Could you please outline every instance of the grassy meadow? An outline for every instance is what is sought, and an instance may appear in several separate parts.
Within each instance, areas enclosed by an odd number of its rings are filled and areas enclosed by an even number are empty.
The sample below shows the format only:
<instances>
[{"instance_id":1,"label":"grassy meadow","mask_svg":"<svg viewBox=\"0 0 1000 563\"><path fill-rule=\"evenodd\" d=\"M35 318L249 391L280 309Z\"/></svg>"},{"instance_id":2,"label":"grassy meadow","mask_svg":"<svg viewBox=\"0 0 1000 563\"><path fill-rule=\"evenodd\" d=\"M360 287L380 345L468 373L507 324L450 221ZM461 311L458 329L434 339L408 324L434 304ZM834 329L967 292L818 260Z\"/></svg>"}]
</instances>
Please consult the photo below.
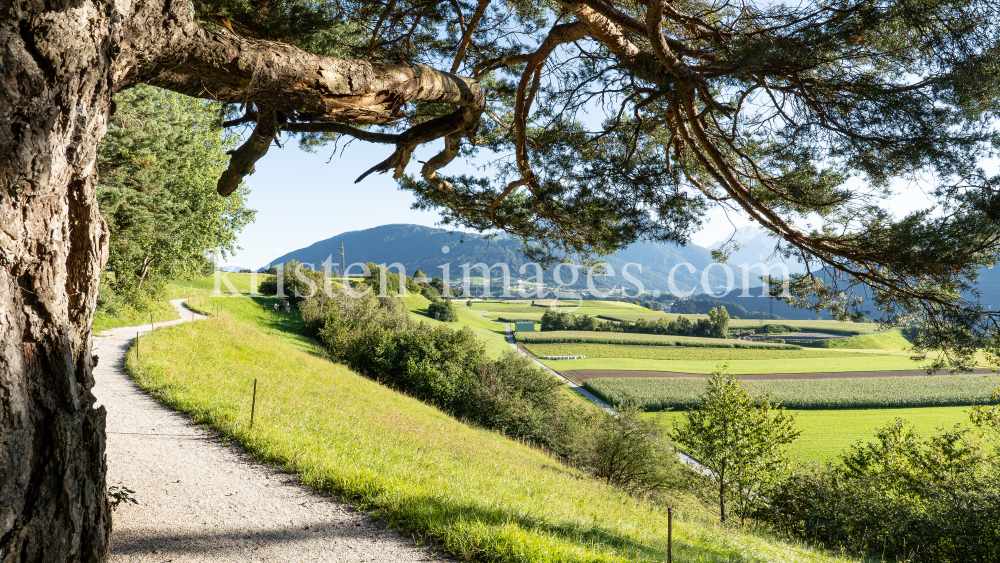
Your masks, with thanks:
<instances>
[{"instance_id":1,"label":"grassy meadow","mask_svg":"<svg viewBox=\"0 0 1000 563\"><path fill-rule=\"evenodd\" d=\"M510 348L506 341L506 333L504 324L482 316L480 309L467 306L465 301L454 300L453 305L459 319L457 322L451 322L447 323L433 319L428 314L429 301L422 295L413 293L403 298L413 318L429 324L443 324L455 329L469 327L484 344L490 357L497 358Z\"/></svg>"},{"instance_id":2,"label":"grassy meadow","mask_svg":"<svg viewBox=\"0 0 1000 563\"><path fill-rule=\"evenodd\" d=\"M913 346L903 335L901 329L896 328L891 330L853 336L848 338L824 340L810 343L803 343L803 346L815 348L850 349L894 349L901 350Z\"/></svg>"},{"instance_id":3,"label":"grassy meadow","mask_svg":"<svg viewBox=\"0 0 1000 563\"><path fill-rule=\"evenodd\" d=\"M796 332L822 332L847 335L872 333L878 331L881 326L876 323L859 323L829 320L764 320L763 324L779 324L789 326ZM757 319L730 319L730 328L753 330L761 326L761 321ZM684 315L690 318L694 315Z\"/></svg>"},{"instance_id":4,"label":"grassy meadow","mask_svg":"<svg viewBox=\"0 0 1000 563\"><path fill-rule=\"evenodd\" d=\"M924 436L935 434L938 428L952 429L955 425L969 423L968 407L937 407L932 408L882 409L838 410L798 410L795 427L803 433L788 449L791 458L798 463L818 463L837 462L841 453L859 441L867 442L873 440L877 430L897 418L905 420L913 424L917 432ZM680 411L649 413L643 415L670 425L684 413Z\"/></svg>"},{"instance_id":5,"label":"grassy meadow","mask_svg":"<svg viewBox=\"0 0 1000 563\"><path fill-rule=\"evenodd\" d=\"M295 330L294 313L284 316L269 309L273 299L209 298L200 306L222 310L217 318L160 329L142 338L142 360L129 353L126 366L139 385L163 402L244 446L255 458L296 474L305 485L346 499L423 541L429 540L457 559L499 562L589 562L663 561L666 538L666 510L625 494L560 463L541 452L493 433L464 425L437 410L319 357ZM693 499L678 496L679 511L673 534L676 561L695 562L828 562L848 559L746 532L717 527ZM255 378L259 381L255 425L249 429L250 392Z\"/></svg>"},{"instance_id":6,"label":"grassy meadow","mask_svg":"<svg viewBox=\"0 0 1000 563\"><path fill-rule=\"evenodd\" d=\"M151 322L156 323L178 319L177 311L168 302L151 302L151 310L141 312L129 307L120 311L114 316L109 315L102 311L95 312L93 323L93 333L96 334L104 330L114 328L143 325Z\"/></svg>"}]
</instances>

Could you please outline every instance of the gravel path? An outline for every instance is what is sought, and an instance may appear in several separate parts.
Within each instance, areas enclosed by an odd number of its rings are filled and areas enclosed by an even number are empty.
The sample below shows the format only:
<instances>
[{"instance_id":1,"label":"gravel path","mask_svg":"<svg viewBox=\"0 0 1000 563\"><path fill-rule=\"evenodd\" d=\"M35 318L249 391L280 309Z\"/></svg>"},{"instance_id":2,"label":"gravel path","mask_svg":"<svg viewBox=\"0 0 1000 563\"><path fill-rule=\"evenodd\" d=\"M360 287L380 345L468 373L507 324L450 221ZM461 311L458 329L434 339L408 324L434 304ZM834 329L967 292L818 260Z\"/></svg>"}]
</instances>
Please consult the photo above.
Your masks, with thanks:
<instances>
[{"instance_id":1,"label":"gravel path","mask_svg":"<svg viewBox=\"0 0 1000 563\"><path fill-rule=\"evenodd\" d=\"M385 528L378 521L343 504L309 491L298 485L295 478L248 460L242 449L222 443L215 433L193 426L185 417L161 405L140 390L123 371L123 356L138 332L144 334L151 330L148 326L110 329L95 338L94 353L99 356L94 393L108 411L107 438L108 485L123 485L134 490L138 505L122 504L114 514L110 561L115 562L264 562L287 563L310 562L390 562L445 561L426 547L415 547L413 541ZM159 327L203 317L183 307L183 299L171 302L179 311L182 319L155 325Z\"/></svg>"}]
</instances>

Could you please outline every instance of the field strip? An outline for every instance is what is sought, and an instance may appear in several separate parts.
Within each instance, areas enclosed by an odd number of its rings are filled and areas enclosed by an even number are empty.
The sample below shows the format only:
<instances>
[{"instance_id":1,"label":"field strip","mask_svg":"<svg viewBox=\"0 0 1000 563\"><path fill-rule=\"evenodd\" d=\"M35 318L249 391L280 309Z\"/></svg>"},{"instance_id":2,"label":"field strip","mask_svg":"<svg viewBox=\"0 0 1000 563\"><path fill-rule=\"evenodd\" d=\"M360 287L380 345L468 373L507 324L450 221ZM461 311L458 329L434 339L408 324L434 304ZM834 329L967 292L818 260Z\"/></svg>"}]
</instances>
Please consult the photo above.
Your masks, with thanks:
<instances>
[{"instance_id":1,"label":"field strip","mask_svg":"<svg viewBox=\"0 0 1000 563\"><path fill-rule=\"evenodd\" d=\"M764 381L797 380L842 379L855 379L897 377L939 377L946 374L934 374L928 375L925 370L894 370L890 371L829 372L761 374L737 374L738 379ZM591 379L606 379L629 378L654 379L660 378L705 379L711 378L710 374L689 373L657 371L603 370L565 370L561 373L567 378L578 383ZM982 375L991 373L990 369L977 369L961 375Z\"/></svg>"},{"instance_id":2,"label":"field strip","mask_svg":"<svg viewBox=\"0 0 1000 563\"><path fill-rule=\"evenodd\" d=\"M384 525L342 503L314 493L298 485L296 477L250 461L242 450L219 440L216 434L191 424L188 418L155 401L135 384L123 370L124 358L137 336L152 331L151 325L108 329L94 339L94 351L101 359L94 371L96 383L93 391L107 411L107 444L108 485L122 485L134 491L138 505L123 504L114 512L109 561L115 563L157 561L223 563L242 561L270 563L311 562L383 562L445 561L426 547L414 547L413 540L385 530ZM156 323L156 327L206 318L184 307L183 300L170 301L182 318L171 322ZM205 342L205 353L210 355L212 342Z\"/></svg>"}]
</instances>

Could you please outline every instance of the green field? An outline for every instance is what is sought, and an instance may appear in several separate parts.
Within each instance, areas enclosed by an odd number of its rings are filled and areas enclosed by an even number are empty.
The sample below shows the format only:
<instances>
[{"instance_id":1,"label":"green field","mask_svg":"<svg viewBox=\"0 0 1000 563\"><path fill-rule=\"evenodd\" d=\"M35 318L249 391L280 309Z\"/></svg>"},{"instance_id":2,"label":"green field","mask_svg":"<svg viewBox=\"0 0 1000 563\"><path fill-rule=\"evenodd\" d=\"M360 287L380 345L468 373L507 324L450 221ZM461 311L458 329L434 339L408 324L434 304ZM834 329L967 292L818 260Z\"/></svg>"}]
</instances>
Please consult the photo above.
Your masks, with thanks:
<instances>
[{"instance_id":1,"label":"green field","mask_svg":"<svg viewBox=\"0 0 1000 563\"><path fill-rule=\"evenodd\" d=\"M472 308L482 310L488 313L503 313L507 312L516 313L528 313L541 315L543 312L536 307L532 307L528 305L520 304L502 305L494 303L479 303L473 302Z\"/></svg>"},{"instance_id":2,"label":"green field","mask_svg":"<svg viewBox=\"0 0 1000 563\"><path fill-rule=\"evenodd\" d=\"M575 308L616 310L620 312L635 312L650 311L644 307L631 303L625 302L601 300L590 300L574 301L546 299L533 300L536 307L551 307L554 301L557 307L570 309ZM531 301L521 300L517 302L524 302L531 303Z\"/></svg>"},{"instance_id":3,"label":"green field","mask_svg":"<svg viewBox=\"0 0 1000 563\"><path fill-rule=\"evenodd\" d=\"M846 334L866 334L879 330L879 325L875 323L858 323L829 320L765 320L763 324L778 324L790 326L797 332L824 332ZM752 330L761 326L761 321L757 319L730 319L730 328L742 328ZM691 318L697 315L683 315Z\"/></svg>"},{"instance_id":4,"label":"green field","mask_svg":"<svg viewBox=\"0 0 1000 563\"><path fill-rule=\"evenodd\" d=\"M271 300L221 299L224 312L217 318L160 329L142 338L142 360L129 353L125 364L140 386L171 407L191 415L194 422L211 426L261 460L296 475L305 485L345 499L421 541L430 541L456 559L498 562L591 562L662 561L666 540L666 513L661 506L628 496L535 450L494 433L466 426L435 409L301 349L290 326L256 326L267 321ZM680 496L673 538L677 562L762 562L847 561L841 557L731 529L700 519L705 512L692 498ZM259 380L254 429L248 428L252 384ZM205 342L212 342L211 353L205 353Z\"/></svg>"},{"instance_id":5,"label":"green field","mask_svg":"<svg viewBox=\"0 0 1000 563\"><path fill-rule=\"evenodd\" d=\"M305 335L302 319L296 309L289 313L278 312L274 310L274 304L279 299L272 297L242 297L238 296L212 297L201 296L188 299L186 305L197 312L208 315L225 313L250 323L257 329L272 337L280 338L285 344L303 352L322 357L327 357L319 343Z\"/></svg>"},{"instance_id":6,"label":"green field","mask_svg":"<svg viewBox=\"0 0 1000 563\"><path fill-rule=\"evenodd\" d=\"M933 435L939 427L949 429L955 425L969 422L967 407L935 407L931 408L840 410L798 410L795 427L803 433L788 449L793 460L800 463L824 462L837 462L840 453L859 441L869 441L873 439L877 430L898 417L913 424L917 432L925 436ZM668 425L684 414L677 411L659 413L648 413L644 416L656 418Z\"/></svg>"},{"instance_id":7,"label":"green field","mask_svg":"<svg viewBox=\"0 0 1000 563\"><path fill-rule=\"evenodd\" d=\"M600 314L600 318L613 321L621 321L634 322L639 320L650 321L670 320L670 316L663 313L658 313L647 310L647 313L638 313L615 311L605 311ZM694 316L684 315L686 317L692 317ZM675 315L672 317L677 317L680 315Z\"/></svg>"},{"instance_id":8,"label":"green field","mask_svg":"<svg viewBox=\"0 0 1000 563\"><path fill-rule=\"evenodd\" d=\"M517 342L524 344L560 344L583 343L644 346L701 346L715 348L745 348L801 349L799 346L708 338L663 335L578 331L545 331L547 332L518 333L514 336Z\"/></svg>"},{"instance_id":9,"label":"green field","mask_svg":"<svg viewBox=\"0 0 1000 563\"><path fill-rule=\"evenodd\" d=\"M705 360L722 362L736 360L803 359L828 358L852 358L859 361L865 361L875 355L849 351L800 349L802 350L780 350L756 348L739 348L735 349L719 348L648 346L629 346L594 344L527 344L526 348L537 356L548 355L586 355L586 359L609 358L674 360Z\"/></svg>"},{"instance_id":10,"label":"green field","mask_svg":"<svg viewBox=\"0 0 1000 563\"><path fill-rule=\"evenodd\" d=\"M428 316L427 310L430 302L420 294L412 294L404 298L412 317L428 324L439 324L448 326L454 329L461 329L467 326L486 346L487 352L490 357L497 358L510 348L506 341L504 324L480 316L481 310L474 307L467 307L464 302L454 301L454 308L460 321L447 323L436 320Z\"/></svg>"},{"instance_id":11,"label":"green field","mask_svg":"<svg viewBox=\"0 0 1000 563\"><path fill-rule=\"evenodd\" d=\"M488 313L486 317L502 322L533 321L537 323L540 323L542 315L540 314L524 313Z\"/></svg>"},{"instance_id":12,"label":"green field","mask_svg":"<svg viewBox=\"0 0 1000 563\"><path fill-rule=\"evenodd\" d=\"M802 344L814 348L841 348L864 349L906 349L912 347L911 343L903 337L901 329L897 328L892 330L854 336L842 339L834 339Z\"/></svg>"},{"instance_id":13,"label":"green field","mask_svg":"<svg viewBox=\"0 0 1000 563\"><path fill-rule=\"evenodd\" d=\"M815 357L795 359L743 360L729 360L729 373L738 374L767 374L868 371L889 371L921 369L921 362L915 361L904 355L859 354L842 357ZM545 360L544 363L556 371L571 370L667 371L684 373L709 374L717 370L726 361L720 360L667 360L624 358L588 358L577 360Z\"/></svg>"},{"instance_id":14,"label":"green field","mask_svg":"<svg viewBox=\"0 0 1000 563\"><path fill-rule=\"evenodd\" d=\"M210 295L214 293L215 285L215 279L214 275L194 277L190 280L176 280L169 282L166 286L166 295L169 300ZM220 293L227 295L230 291L224 280L228 280L239 293L244 294L251 293L251 274L231 273L220 272ZM256 274L258 284L269 276L263 274Z\"/></svg>"},{"instance_id":15,"label":"green field","mask_svg":"<svg viewBox=\"0 0 1000 563\"><path fill-rule=\"evenodd\" d=\"M951 375L907 377L840 379L744 381L744 385L753 393L765 394L789 408L802 409L826 409L901 408L968 405L989 400L993 389L1000 385L1000 376L988 374L984 375ZM648 411L688 408L696 404L706 385L705 379L685 378L609 378L585 380L584 387L610 404L636 403Z\"/></svg>"}]
</instances>

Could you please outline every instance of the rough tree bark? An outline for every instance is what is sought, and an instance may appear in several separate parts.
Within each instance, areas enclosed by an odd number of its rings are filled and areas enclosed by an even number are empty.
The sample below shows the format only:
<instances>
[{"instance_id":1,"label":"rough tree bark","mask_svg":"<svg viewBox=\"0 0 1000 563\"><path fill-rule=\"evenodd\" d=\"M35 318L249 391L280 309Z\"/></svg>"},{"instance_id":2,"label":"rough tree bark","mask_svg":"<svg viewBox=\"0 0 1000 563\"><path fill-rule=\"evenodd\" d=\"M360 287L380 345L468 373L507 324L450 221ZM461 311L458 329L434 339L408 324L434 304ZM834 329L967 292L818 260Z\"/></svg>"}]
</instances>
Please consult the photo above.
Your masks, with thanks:
<instances>
[{"instance_id":1,"label":"rough tree bark","mask_svg":"<svg viewBox=\"0 0 1000 563\"><path fill-rule=\"evenodd\" d=\"M382 64L315 56L285 45L205 32L195 23L190 3L159 0L48 0L0 0L0 285L0 562L104 561L107 557L110 520L105 484L104 438L105 410L95 407L91 328L99 277L107 258L107 229L100 216L96 199L96 151L113 109L112 94L142 81L199 97L248 103L272 116L236 155L218 188L224 193L233 189L268 148L275 124L329 123L331 127L394 122L407 101L422 100L455 104L456 114L432 121L408 134L377 136L376 142L396 144L396 152L379 170L402 169L416 143L458 134L475 123L484 98L476 82L416 64ZM447 149L429 174L455 156Z\"/></svg>"},{"instance_id":2,"label":"rough tree bark","mask_svg":"<svg viewBox=\"0 0 1000 563\"><path fill-rule=\"evenodd\" d=\"M102 561L106 556L110 519L105 488L104 436L105 410L94 408L91 350L91 324L99 275L106 260L107 233L95 200L97 143L104 134L111 101L112 34L114 29L107 9L96 3L82 3L50 11L28 12L27 8L0 4L0 236L0 452L0 561Z\"/></svg>"}]
</instances>

